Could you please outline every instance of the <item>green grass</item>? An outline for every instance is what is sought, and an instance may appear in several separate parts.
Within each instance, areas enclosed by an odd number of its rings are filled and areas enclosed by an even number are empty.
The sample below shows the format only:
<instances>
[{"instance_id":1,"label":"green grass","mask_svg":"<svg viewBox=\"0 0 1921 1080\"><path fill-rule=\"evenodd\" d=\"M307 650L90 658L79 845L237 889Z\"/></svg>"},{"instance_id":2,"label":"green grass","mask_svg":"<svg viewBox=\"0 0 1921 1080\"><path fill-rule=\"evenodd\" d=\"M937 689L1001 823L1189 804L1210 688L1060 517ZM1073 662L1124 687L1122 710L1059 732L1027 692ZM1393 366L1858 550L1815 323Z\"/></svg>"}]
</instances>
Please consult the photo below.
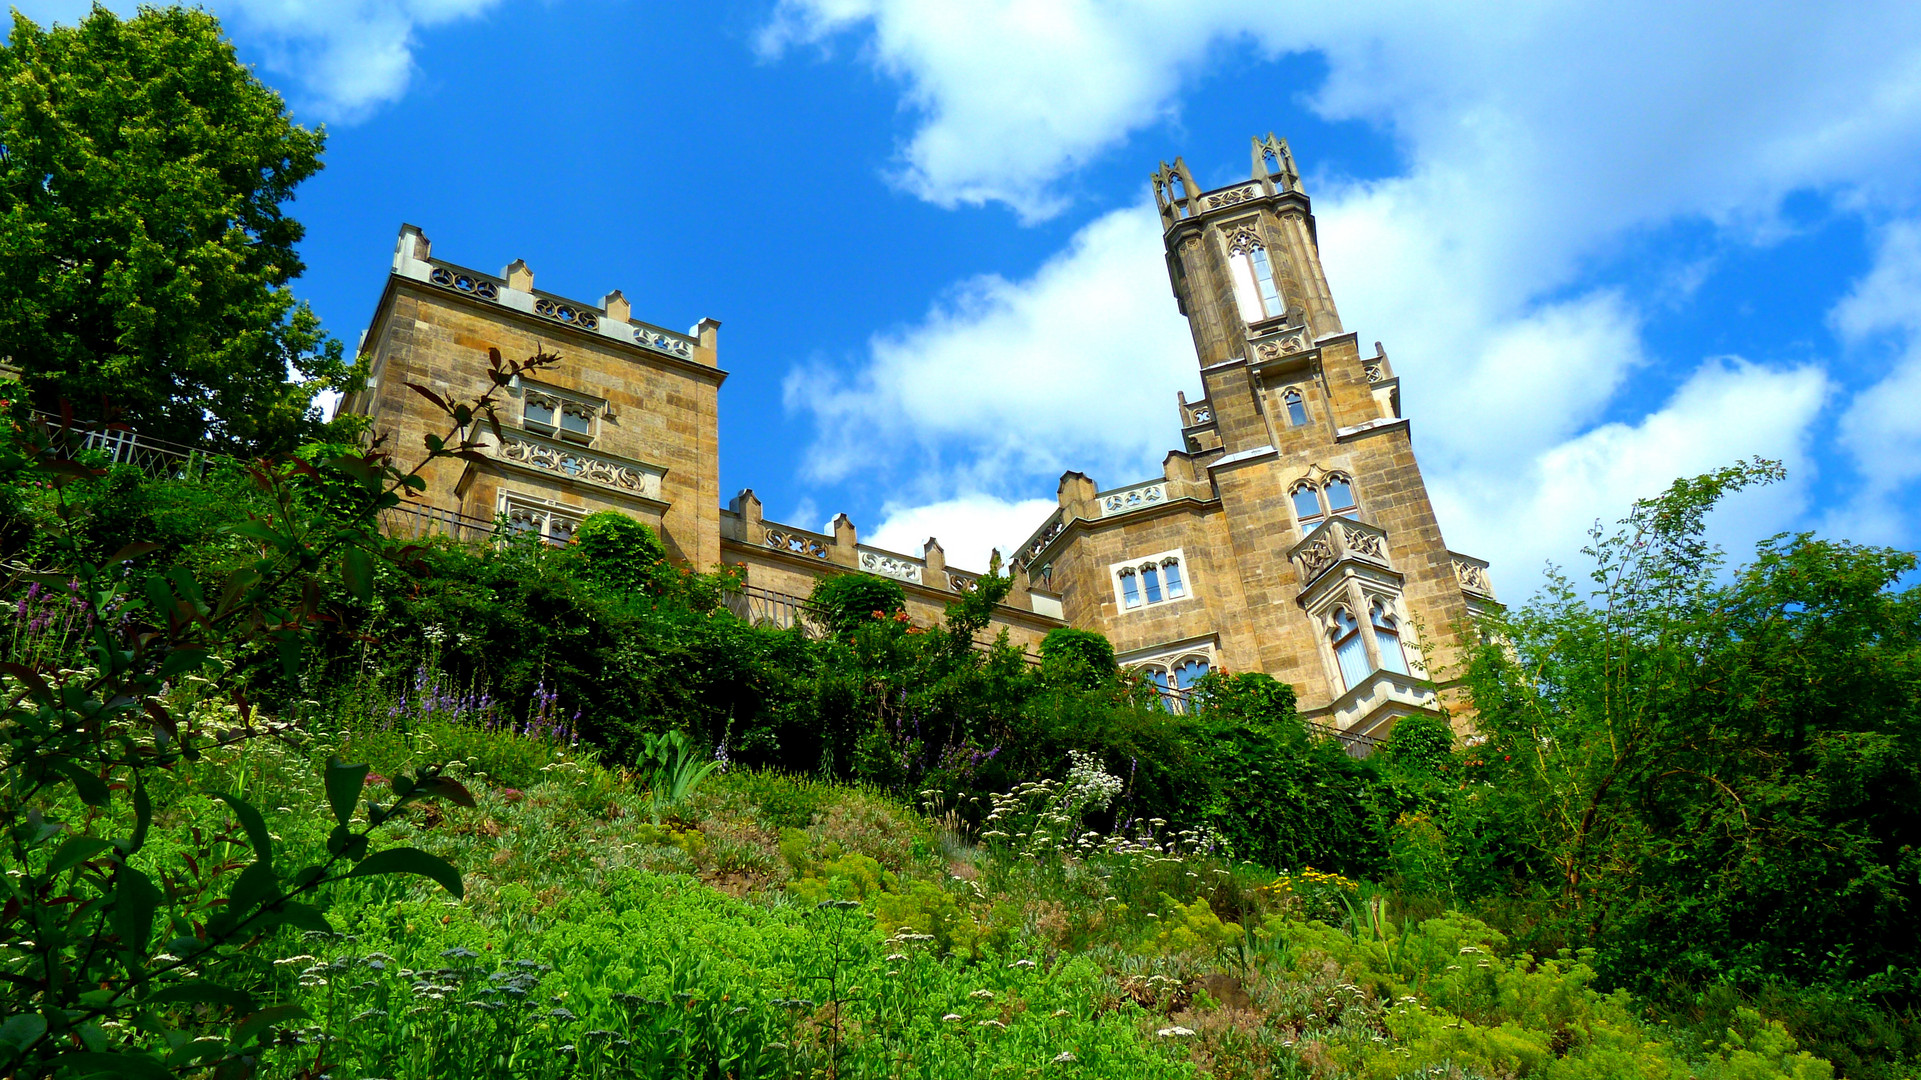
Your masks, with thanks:
<instances>
[{"instance_id":1,"label":"green grass","mask_svg":"<svg viewBox=\"0 0 1921 1080\"><path fill-rule=\"evenodd\" d=\"M309 1012L259 1064L259 1076L352 1078L543 1077L1181 1077L1643 1077L1819 1080L1830 1067L1798 1051L1782 1028L1745 1013L1725 1036L1706 1043L1648 1023L1625 996L1596 993L1584 958L1520 956L1491 928L1454 912L1406 926L1391 899L1355 882L1306 870L1285 876L1195 852L1192 836L1103 843L1046 831L1045 810L996 822L1009 840L988 843L876 792L769 774L716 775L653 822L654 801L636 780L557 745L439 724L405 735L371 731L223 751L175 776L154 859L210 841L205 825L225 819L206 791L242 790L262 806L284 849L320 851L330 826L316 761L346 752L385 776L440 760L471 783L476 806L436 808L383 827L384 842L418 844L461 868L467 895L457 902L414 878L381 878L337 887L330 906L335 935L287 933L259 945L261 987Z\"/></svg>"}]
</instances>

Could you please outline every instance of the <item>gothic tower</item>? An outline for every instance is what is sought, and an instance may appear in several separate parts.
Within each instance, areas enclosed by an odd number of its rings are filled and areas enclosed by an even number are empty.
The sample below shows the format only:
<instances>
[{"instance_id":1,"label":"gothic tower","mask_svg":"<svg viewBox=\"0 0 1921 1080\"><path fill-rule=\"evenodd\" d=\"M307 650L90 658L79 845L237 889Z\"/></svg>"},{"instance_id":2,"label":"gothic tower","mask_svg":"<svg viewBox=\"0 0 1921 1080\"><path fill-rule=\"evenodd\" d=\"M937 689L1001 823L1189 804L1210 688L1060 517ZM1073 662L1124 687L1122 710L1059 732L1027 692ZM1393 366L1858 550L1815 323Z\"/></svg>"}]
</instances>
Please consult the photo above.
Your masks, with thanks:
<instances>
[{"instance_id":1,"label":"gothic tower","mask_svg":"<svg viewBox=\"0 0 1921 1080\"><path fill-rule=\"evenodd\" d=\"M1167 455L1159 478L1104 491L1079 472L1062 477L1059 511L1030 540L1021 557L1031 579L1060 594L1068 623L1106 632L1123 660L1175 692L1209 668L1266 672L1294 685L1305 713L1348 732L1383 734L1397 717L1440 707L1434 677L1452 665L1461 627L1494 602L1484 562L1446 549L1414 455L1392 365L1379 345L1367 356L1344 328L1322 267L1311 204L1288 145L1271 135L1253 140L1250 180L1202 191L1182 158L1161 166L1151 177L1175 299L1191 330L1204 395L1197 401L1178 395L1183 447Z\"/></svg>"}]
</instances>

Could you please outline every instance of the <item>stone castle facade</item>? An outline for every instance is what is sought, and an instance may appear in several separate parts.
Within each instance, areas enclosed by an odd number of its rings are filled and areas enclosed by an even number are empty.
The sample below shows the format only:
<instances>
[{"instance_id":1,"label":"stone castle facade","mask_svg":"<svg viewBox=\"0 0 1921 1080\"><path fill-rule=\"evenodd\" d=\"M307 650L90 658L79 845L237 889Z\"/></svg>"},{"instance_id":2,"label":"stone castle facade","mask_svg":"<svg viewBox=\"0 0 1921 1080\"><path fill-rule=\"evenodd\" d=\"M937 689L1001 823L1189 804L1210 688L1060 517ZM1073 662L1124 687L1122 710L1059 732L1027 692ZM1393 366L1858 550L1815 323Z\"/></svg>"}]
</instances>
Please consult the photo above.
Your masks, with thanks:
<instances>
[{"instance_id":1,"label":"stone castle facade","mask_svg":"<svg viewBox=\"0 0 1921 1080\"><path fill-rule=\"evenodd\" d=\"M1440 706L1431 673L1450 666L1462 627L1495 603L1485 562L1446 549L1412 449L1396 376L1379 345L1367 356L1343 327L1322 270L1309 199L1285 141L1255 139L1251 181L1203 192L1179 158L1152 177L1175 297L1192 330L1204 396L1177 395L1183 446L1165 457L1162 476L1106 490L1076 471L1061 477L1057 509L1010 560L1015 586L996 614L995 628L1032 653L1048 630L1069 625L1105 633L1124 666L1141 670L1175 696L1208 670L1263 671L1293 685L1306 714L1349 733L1384 734L1398 717ZM565 362L508 388L501 439L485 434L481 461L441 462L420 517L484 530L495 521L563 543L586 514L613 508L656 526L673 559L694 567L738 566L745 580L740 613L784 623L800 618L799 601L822 575L859 570L901 580L914 618L931 623L980 573L948 566L936 539L916 555L863 546L845 514L825 534L766 520L751 489L720 505L717 321L705 318L684 334L638 320L619 291L590 305L538 291L524 262L491 276L436 258L420 229L403 225L386 284L361 350L372 359L369 384L342 407L365 414L400 447L415 446L444 419L406 384L469 399L486 390L488 349L513 357L557 352Z\"/></svg>"}]
</instances>

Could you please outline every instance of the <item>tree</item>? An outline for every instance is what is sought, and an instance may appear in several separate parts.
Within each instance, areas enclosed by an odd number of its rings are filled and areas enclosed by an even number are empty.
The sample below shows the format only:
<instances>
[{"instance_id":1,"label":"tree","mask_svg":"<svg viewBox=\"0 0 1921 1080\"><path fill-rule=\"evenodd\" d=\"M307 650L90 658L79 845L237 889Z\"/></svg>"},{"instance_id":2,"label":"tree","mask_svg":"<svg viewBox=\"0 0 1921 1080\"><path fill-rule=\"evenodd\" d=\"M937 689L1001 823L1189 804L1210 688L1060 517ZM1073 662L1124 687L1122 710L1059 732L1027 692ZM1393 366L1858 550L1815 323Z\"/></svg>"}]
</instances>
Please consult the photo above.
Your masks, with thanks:
<instances>
[{"instance_id":1,"label":"tree","mask_svg":"<svg viewBox=\"0 0 1921 1080\"><path fill-rule=\"evenodd\" d=\"M199 10L145 7L127 21L98 6L76 26L43 29L18 14L0 60L0 354L20 369L34 405L52 409L64 398L86 417L114 410L145 434L242 451L289 449L316 425L312 397L349 377L339 344L322 333L317 317L286 288L304 269L294 250L304 229L282 211L296 185L319 170L324 134L292 123L281 98L238 63L215 18Z\"/></svg>"},{"instance_id":2,"label":"tree","mask_svg":"<svg viewBox=\"0 0 1921 1080\"><path fill-rule=\"evenodd\" d=\"M1654 993L1693 989L1721 981L1750 989L1778 979L1801 985L1831 983L1903 1004L1921 999L1921 939L1910 915L1921 898L1921 590L1899 587L1917 566L1914 555L1797 535L1764 541L1754 561L1728 576L1701 534L1705 515L1724 493L1781 475L1774 464L1758 461L1675 484L1664 496L1638 504L1616 535L1594 538L1594 590L1583 596L1565 577L1553 576L1545 598L1508 618L1467 674L1484 742L1462 753L1469 777L1449 841L1471 855L1464 870L1481 885L1546 901L1568 936L1600 947L1599 967L1617 982Z\"/></svg>"}]
</instances>

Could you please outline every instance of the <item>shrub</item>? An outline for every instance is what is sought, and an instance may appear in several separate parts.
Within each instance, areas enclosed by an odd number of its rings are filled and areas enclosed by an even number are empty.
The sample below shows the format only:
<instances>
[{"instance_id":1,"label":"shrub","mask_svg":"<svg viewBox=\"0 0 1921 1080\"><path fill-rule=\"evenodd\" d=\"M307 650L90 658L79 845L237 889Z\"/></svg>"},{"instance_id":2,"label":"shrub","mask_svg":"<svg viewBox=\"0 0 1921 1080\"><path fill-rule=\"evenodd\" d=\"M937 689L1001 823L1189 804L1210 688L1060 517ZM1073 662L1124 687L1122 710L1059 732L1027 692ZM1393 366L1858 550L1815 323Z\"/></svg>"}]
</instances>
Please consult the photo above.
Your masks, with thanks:
<instances>
[{"instance_id":1,"label":"shrub","mask_svg":"<svg viewBox=\"0 0 1921 1080\"><path fill-rule=\"evenodd\" d=\"M1112 677L1117 667L1113 647L1106 637L1098 632L1062 627L1050 631L1039 645L1044 676L1051 682L1059 685L1093 687Z\"/></svg>"},{"instance_id":2,"label":"shrub","mask_svg":"<svg viewBox=\"0 0 1921 1080\"><path fill-rule=\"evenodd\" d=\"M589 576L599 584L617 591L657 592L654 576L666 561L666 550L653 528L618 511L602 511L589 515L574 533L574 543L586 558Z\"/></svg>"},{"instance_id":3,"label":"shrub","mask_svg":"<svg viewBox=\"0 0 1921 1080\"><path fill-rule=\"evenodd\" d=\"M870 574L847 573L820 579L812 590L810 601L820 613L830 632L837 637L847 637L863 624L872 620L874 613L890 616L905 609L905 593L899 582Z\"/></svg>"}]
</instances>

